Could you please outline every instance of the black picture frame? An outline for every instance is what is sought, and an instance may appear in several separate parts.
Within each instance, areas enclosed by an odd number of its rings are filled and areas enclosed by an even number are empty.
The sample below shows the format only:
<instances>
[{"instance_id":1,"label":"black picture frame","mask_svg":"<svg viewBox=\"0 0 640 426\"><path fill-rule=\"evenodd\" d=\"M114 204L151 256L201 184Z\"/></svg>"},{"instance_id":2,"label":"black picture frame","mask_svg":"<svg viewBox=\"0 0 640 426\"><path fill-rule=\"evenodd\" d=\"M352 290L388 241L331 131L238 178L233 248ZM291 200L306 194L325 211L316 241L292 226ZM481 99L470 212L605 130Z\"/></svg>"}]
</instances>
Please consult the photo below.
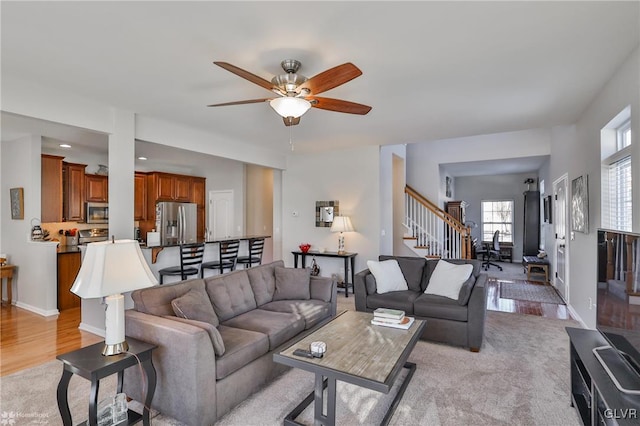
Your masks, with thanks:
<instances>
[{"instance_id":1,"label":"black picture frame","mask_svg":"<svg viewBox=\"0 0 640 426\"><path fill-rule=\"evenodd\" d=\"M543 202L543 208L544 222L550 224L552 224L552 199L551 195L544 197Z\"/></svg>"}]
</instances>

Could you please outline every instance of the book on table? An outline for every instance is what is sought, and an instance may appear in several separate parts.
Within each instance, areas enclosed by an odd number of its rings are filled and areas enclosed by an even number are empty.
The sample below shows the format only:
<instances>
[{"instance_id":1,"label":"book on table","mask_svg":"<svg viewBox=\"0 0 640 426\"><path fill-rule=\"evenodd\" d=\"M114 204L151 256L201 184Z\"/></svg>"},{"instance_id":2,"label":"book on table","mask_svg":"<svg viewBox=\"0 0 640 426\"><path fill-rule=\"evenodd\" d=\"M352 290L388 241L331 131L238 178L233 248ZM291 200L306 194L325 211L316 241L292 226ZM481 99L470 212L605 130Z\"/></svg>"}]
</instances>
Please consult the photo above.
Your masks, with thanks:
<instances>
[{"instance_id":1,"label":"book on table","mask_svg":"<svg viewBox=\"0 0 640 426\"><path fill-rule=\"evenodd\" d=\"M403 329L407 329L411 327L415 320L413 317L405 317L399 322L390 322L375 318L371 320L371 324L380 326L396 328Z\"/></svg>"},{"instance_id":2,"label":"book on table","mask_svg":"<svg viewBox=\"0 0 640 426\"><path fill-rule=\"evenodd\" d=\"M404 311L400 310L385 308L378 308L374 310L374 318L378 319L379 318L389 319L399 321L403 319L405 315Z\"/></svg>"}]
</instances>

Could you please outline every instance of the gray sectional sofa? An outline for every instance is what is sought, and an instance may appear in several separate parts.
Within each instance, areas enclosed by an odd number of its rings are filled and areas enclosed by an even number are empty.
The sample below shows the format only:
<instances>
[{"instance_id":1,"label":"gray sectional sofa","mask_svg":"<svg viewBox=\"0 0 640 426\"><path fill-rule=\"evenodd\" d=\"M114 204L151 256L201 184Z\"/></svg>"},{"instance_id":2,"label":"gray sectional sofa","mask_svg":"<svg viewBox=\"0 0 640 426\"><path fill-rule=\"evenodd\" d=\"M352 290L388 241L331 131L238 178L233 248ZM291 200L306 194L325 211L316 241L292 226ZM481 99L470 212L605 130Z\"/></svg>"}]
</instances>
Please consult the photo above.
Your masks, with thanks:
<instances>
[{"instance_id":1,"label":"gray sectional sofa","mask_svg":"<svg viewBox=\"0 0 640 426\"><path fill-rule=\"evenodd\" d=\"M135 308L126 311L126 335L157 345L153 353L153 360L157 373L157 382L152 407L163 413L189 425L211 425L254 392L288 368L273 362L272 355L313 330L336 314L336 283L329 278L309 276L309 269L284 268L282 260L273 263L204 279L194 279L170 285L158 286L132 292ZM123 390L135 400L143 401L143 384L138 369L126 369Z\"/></svg>"},{"instance_id":2,"label":"gray sectional sofa","mask_svg":"<svg viewBox=\"0 0 640 426\"><path fill-rule=\"evenodd\" d=\"M396 259L408 285L408 290L390 292L381 294L377 293L376 279L368 268L355 275L355 303L357 311L371 312L380 307L404 310L407 315L428 321L421 338L469 348L475 352L479 351L482 345L486 312L486 273L481 273L481 262L477 260L453 259L446 259L448 263L473 265L471 276L460 290L458 300L431 294L424 294L432 274L437 264L437 259L427 259L418 257L380 256L379 261Z\"/></svg>"}]
</instances>

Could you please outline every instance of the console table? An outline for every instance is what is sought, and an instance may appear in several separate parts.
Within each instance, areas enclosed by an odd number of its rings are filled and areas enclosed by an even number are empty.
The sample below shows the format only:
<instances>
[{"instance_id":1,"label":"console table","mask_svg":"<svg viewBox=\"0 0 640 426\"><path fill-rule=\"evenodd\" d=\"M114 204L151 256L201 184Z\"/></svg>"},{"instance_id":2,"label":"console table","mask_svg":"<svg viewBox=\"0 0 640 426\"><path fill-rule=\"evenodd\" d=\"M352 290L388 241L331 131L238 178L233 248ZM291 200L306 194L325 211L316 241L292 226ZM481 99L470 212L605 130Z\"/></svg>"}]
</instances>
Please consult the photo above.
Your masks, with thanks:
<instances>
[{"instance_id":1,"label":"console table","mask_svg":"<svg viewBox=\"0 0 640 426\"><path fill-rule=\"evenodd\" d=\"M15 268L15 265L7 264L0 266L0 304L2 301L2 282L4 278L7 278L7 295L8 305L12 305L12 284L13 272Z\"/></svg>"},{"instance_id":2,"label":"console table","mask_svg":"<svg viewBox=\"0 0 640 426\"><path fill-rule=\"evenodd\" d=\"M297 250L299 251L292 251L294 258L294 267L298 268L298 257L300 256L302 260L301 267L306 268L306 257L311 256L335 258L340 258L344 260L345 281L344 283L345 297L348 297L350 286L355 295L354 287L355 267L355 258L358 253L348 252L343 253L333 252L324 252L312 251L304 252ZM351 276L351 280L349 283L349 270Z\"/></svg>"},{"instance_id":3,"label":"console table","mask_svg":"<svg viewBox=\"0 0 640 426\"><path fill-rule=\"evenodd\" d=\"M571 389L571 404L576 410L580 419L585 426L600 425L612 425L625 426L638 425L640 421L640 396L624 394L618 390L613 382L593 353L591 349L607 345L606 341L599 332L594 330L566 327L570 340L570 367Z\"/></svg>"},{"instance_id":4,"label":"console table","mask_svg":"<svg viewBox=\"0 0 640 426\"><path fill-rule=\"evenodd\" d=\"M145 406L143 416L129 409L127 424L131 425L138 422L142 419L145 426L150 426L150 408L156 384L156 373L152 361L152 352L157 346L128 337L126 339L129 346L128 352L116 355L102 356L104 342L99 343L74 351L57 356L57 359L63 362L63 373L57 388L57 394L58 406L64 426L69 426L73 425L68 402L68 386L72 375L76 374L91 381L91 388L89 406L89 418L87 424L92 426L97 425L97 412L99 383L101 379L116 373L118 374L117 383L117 393L122 393L124 369L137 365L139 359L146 376Z\"/></svg>"}]
</instances>

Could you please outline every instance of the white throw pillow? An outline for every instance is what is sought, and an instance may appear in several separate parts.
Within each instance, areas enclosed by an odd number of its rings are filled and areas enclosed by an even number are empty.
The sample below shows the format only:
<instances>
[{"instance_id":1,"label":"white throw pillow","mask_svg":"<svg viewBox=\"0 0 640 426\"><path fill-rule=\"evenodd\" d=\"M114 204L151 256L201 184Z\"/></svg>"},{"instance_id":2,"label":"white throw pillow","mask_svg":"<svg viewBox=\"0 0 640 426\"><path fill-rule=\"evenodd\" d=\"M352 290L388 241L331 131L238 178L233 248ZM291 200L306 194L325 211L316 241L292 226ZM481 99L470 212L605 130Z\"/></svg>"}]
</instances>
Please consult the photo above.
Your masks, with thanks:
<instances>
[{"instance_id":1,"label":"white throw pillow","mask_svg":"<svg viewBox=\"0 0 640 426\"><path fill-rule=\"evenodd\" d=\"M459 265L450 263L443 260L439 260L431 276L426 289L423 293L443 296L451 299L458 300L460 289L470 276L473 270L473 265L469 264L461 264Z\"/></svg>"},{"instance_id":2,"label":"white throw pillow","mask_svg":"<svg viewBox=\"0 0 640 426\"><path fill-rule=\"evenodd\" d=\"M394 259L383 261L367 261L367 266L376 279L377 293L381 294L394 291L408 290L408 286L397 261Z\"/></svg>"}]
</instances>

